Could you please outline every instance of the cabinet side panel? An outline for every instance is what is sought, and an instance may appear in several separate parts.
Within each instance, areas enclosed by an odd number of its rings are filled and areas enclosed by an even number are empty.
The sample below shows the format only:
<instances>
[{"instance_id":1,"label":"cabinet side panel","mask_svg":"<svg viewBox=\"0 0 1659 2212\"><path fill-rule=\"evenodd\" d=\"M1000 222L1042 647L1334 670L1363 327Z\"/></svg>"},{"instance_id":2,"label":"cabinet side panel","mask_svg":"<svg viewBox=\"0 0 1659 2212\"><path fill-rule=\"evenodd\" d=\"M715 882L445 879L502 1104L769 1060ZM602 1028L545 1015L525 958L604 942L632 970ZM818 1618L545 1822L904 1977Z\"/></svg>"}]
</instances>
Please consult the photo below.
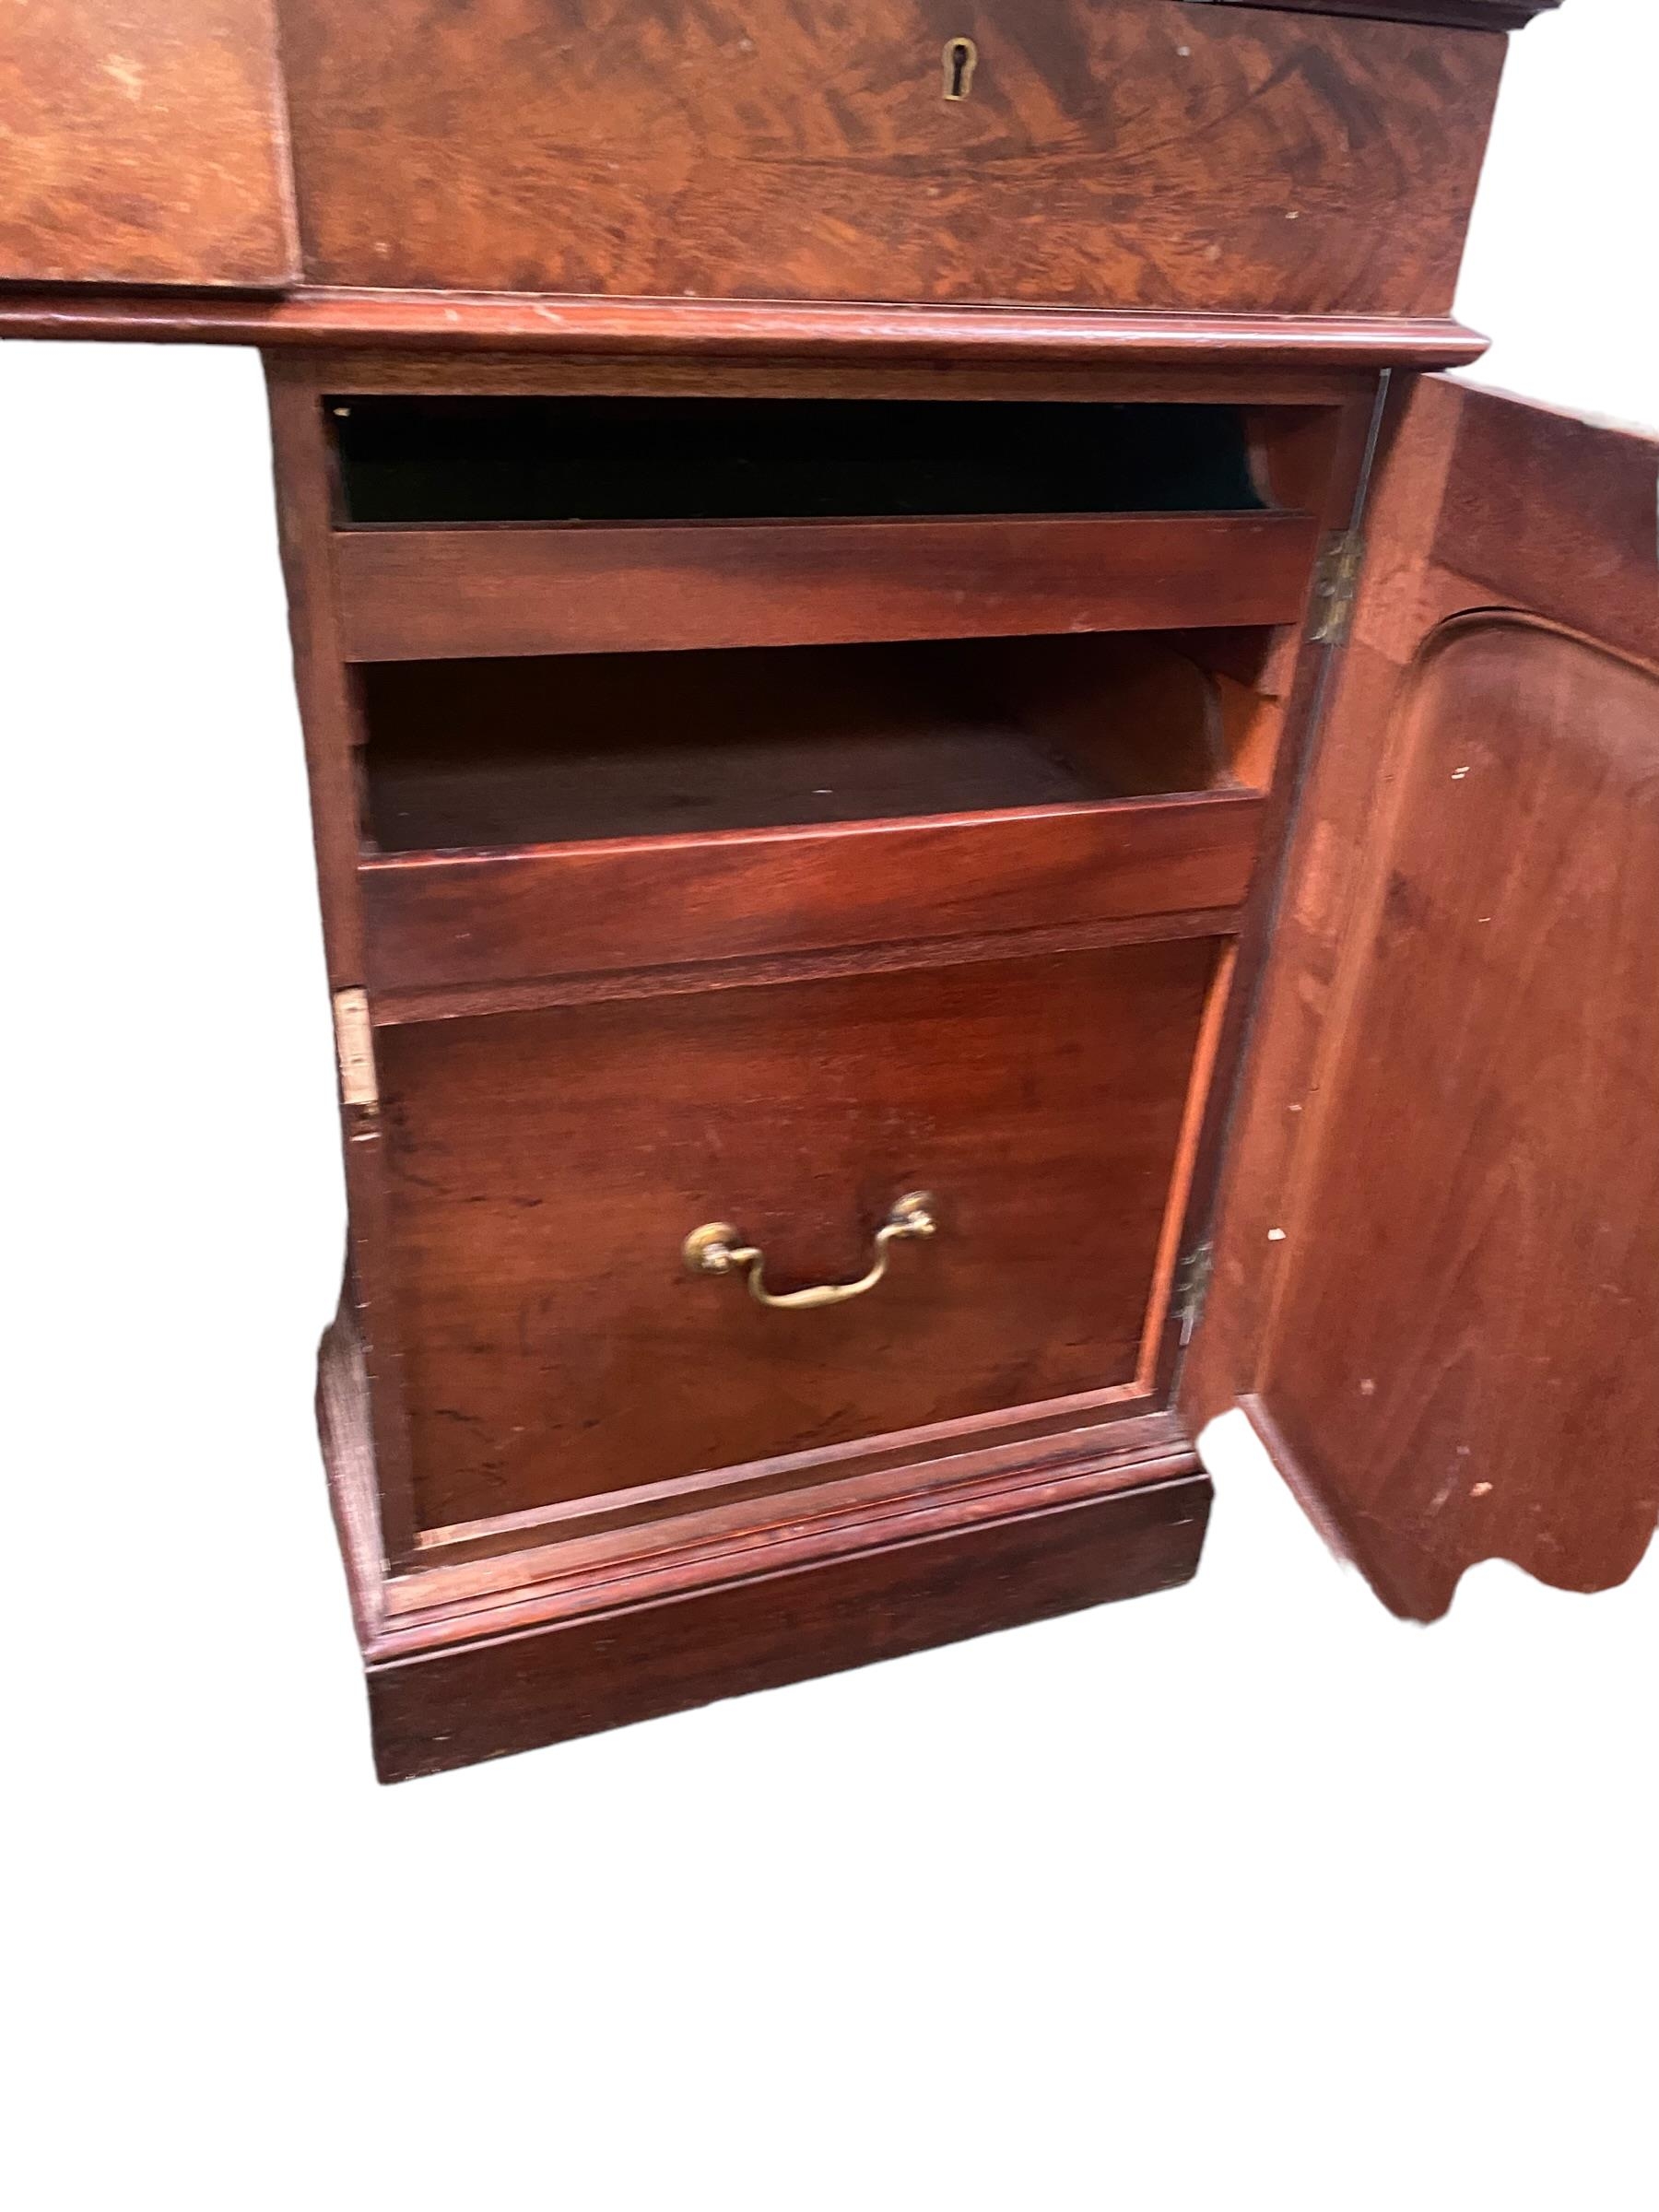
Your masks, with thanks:
<instances>
[{"instance_id":1,"label":"cabinet side panel","mask_svg":"<svg viewBox=\"0 0 1659 2212\"><path fill-rule=\"evenodd\" d=\"M332 565L328 468L315 369L304 361L266 359L278 520L299 701L304 735L326 960L338 1016L342 995L360 992L364 981L361 907L357 884L359 805L355 766L356 709L349 677L340 653ZM343 1372L348 1364L366 1389L380 1538L386 1557L395 1562L412 1548L407 1430L403 1409L401 1354L394 1288L386 1265L384 1134L375 1098L371 1053L361 1095L350 1097L342 1078L342 1137L350 1224L346 1293L355 1338L351 1362L332 1361ZM329 1453L337 1513L361 1530L369 1519L341 1498L341 1483L360 1477L370 1454L338 1448L347 1423L333 1418L334 1447ZM324 1340L324 1434L329 1442L329 1342ZM332 1394L342 1404L350 1394L343 1379Z\"/></svg>"},{"instance_id":2,"label":"cabinet side panel","mask_svg":"<svg viewBox=\"0 0 1659 2212\"><path fill-rule=\"evenodd\" d=\"M269 0L33 0L0 10L0 280L278 289L298 278L298 253L291 204L287 127Z\"/></svg>"}]
</instances>

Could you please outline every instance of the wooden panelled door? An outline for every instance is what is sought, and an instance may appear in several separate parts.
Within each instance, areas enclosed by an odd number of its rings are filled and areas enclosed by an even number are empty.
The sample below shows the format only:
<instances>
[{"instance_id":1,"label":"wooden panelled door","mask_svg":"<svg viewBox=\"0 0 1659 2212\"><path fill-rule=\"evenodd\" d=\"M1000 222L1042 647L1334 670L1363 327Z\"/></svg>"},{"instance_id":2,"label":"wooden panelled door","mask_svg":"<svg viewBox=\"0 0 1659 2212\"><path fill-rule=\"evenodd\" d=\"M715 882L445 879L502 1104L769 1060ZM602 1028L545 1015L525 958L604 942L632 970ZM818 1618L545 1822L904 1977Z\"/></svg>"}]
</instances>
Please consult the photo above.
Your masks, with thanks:
<instances>
[{"instance_id":1,"label":"wooden panelled door","mask_svg":"<svg viewBox=\"0 0 1659 2212\"><path fill-rule=\"evenodd\" d=\"M1430 378L1402 395L1385 438L1358 605L1297 828L1218 1221L1212 1295L1183 1385L1194 1424L1239 1399L1302 1501L1398 1614L1427 1619L1443 1614L1469 1564L1500 1556L1562 1589L1600 1590L1629 1576L1659 1519L1659 583L1654 571L1659 443Z\"/></svg>"}]
</instances>

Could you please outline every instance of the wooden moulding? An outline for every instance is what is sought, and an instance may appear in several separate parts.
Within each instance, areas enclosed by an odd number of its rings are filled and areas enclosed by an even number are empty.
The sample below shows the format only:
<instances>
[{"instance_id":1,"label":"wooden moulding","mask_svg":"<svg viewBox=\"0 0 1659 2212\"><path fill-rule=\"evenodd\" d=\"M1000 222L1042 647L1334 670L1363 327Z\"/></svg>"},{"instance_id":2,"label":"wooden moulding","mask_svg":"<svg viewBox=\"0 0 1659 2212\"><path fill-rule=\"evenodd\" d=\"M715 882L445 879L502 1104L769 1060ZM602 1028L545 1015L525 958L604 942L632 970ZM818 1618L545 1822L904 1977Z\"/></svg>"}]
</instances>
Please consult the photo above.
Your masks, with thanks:
<instances>
[{"instance_id":1,"label":"wooden moulding","mask_svg":"<svg viewBox=\"0 0 1659 2212\"><path fill-rule=\"evenodd\" d=\"M744 1531L714 1533L691 1521L677 1549L664 1549L490 1589L475 1575L460 1603L443 1569L386 1579L375 1557L372 1462L361 1405L363 1376L348 1319L325 1338L321 1394L325 1454L366 1666L376 1764L382 1782L406 1780L1127 1597L1182 1584L1196 1571L1212 1493L1177 1422L1159 1415L1055 1439L1045 1452L1026 1445L972 1453L918 1475L876 1475L816 1514L796 1497L785 1521L761 1508Z\"/></svg>"},{"instance_id":2,"label":"wooden moulding","mask_svg":"<svg viewBox=\"0 0 1659 2212\"><path fill-rule=\"evenodd\" d=\"M375 1028L571 1005L700 994L717 990L922 969L945 969L983 961L1203 938L1232 939L1241 930L1240 908L1236 906L1134 915L1125 919L941 938L922 938L720 960L685 960L574 973L528 976L467 984L413 984L377 991L373 1014Z\"/></svg>"},{"instance_id":3,"label":"wooden moulding","mask_svg":"<svg viewBox=\"0 0 1659 2212\"><path fill-rule=\"evenodd\" d=\"M514 397L571 395L949 400L1091 400L1133 403L1237 404L1242 371L1253 405L1322 409L1338 405L1374 382L1374 366L1315 359L1250 364L1197 351L1193 358L1140 359L1132 351L1005 359L996 349L854 354L831 347L732 354L693 349L689 353L492 348L487 343L465 351L418 345L270 354L267 360L288 359L310 373L314 390L334 399L399 394Z\"/></svg>"},{"instance_id":4,"label":"wooden moulding","mask_svg":"<svg viewBox=\"0 0 1659 2212\"><path fill-rule=\"evenodd\" d=\"M335 552L345 654L358 662L1048 634L1207 624L1270 625L1298 618L1318 530L1301 514L1030 516L1024 517L610 526L361 528L337 533Z\"/></svg>"},{"instance_id":5,"label":"wooden moulding","mask_svg":"<svg viewBox=\"0 0 1659 2212\"><path fill-rule=\"evenodd\" d=\"M558 354L689 359L919 360L1330 371L1377 367L1443 368L1468 364L1486 351L1486 339L1449 316L1170 314L1088 310L841 305L820 303L640 300L534 295L299 288L280 300L184 298L136 293L100 295L67 287L0 292L0 336L253 345L266 349L424 350L465 355L480 347L533 358Z\"/></svg>"},{"instance_id":6,"label":"wooden moulding","mask_svg":"<svg viewBox=\"0 0 1659 2212\"><path fill-rule=\"evenodd\" d=\"M807 830L751 831L701 839L638 839L474 855L377 857L360 867L368 982L372 993L477 986L555 975L585 976L679 962L742 960L901 942L916 935L916 882L927 882L926 935L945 940L1187 913L1233 909L1242 900L1253 866L1263 800L1253 792L1218 792L1177 798Z\"/></svg>"},{"instance_id":7,"label":"wooden moulding","mask_svg":"<svg viewBox=\"0 0 1659 2212\"><path fill-rule=\"evenodd\" d=\"M439 1652L368 1664L368 1687L377 1771L385 1783L409 1779L954 1641L1182 1584L1196 1572L1209 1508L1211 1486L1191 1465L1175 1473L1168 1460L1148 1468L1135 1488L1103 1488L1051 1502L1032 1493L985 1502L982 1518L938 1513L905 1535L872 1533L810 1566L777 1569L676 1597L638 1596L588 1618L472 1639Z\"/></svg>"}]
</instances>

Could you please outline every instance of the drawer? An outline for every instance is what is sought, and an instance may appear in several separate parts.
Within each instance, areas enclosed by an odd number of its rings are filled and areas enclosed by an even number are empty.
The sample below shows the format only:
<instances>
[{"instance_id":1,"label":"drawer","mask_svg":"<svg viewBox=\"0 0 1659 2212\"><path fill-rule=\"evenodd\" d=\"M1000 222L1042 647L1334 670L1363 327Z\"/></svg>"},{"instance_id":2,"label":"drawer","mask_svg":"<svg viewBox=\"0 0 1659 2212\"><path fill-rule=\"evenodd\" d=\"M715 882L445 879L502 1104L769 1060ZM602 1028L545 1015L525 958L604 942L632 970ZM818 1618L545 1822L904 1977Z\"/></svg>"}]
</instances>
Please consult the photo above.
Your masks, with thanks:
<instances>
[{"instance_id":1,"label":"drawer","mask_svg":"<svg viewBox=\"0 0 1659 2212\"><path fill-rule=\"evenodd\" d=\"M382 666L365 672L369 852L359 872L371 992L482 991L512 982L1039 930L1087 930L1144 918L1221 914L1243 900L1257 849L1264 800L1239 774L1276 709L1157 639L1082 638Z\"/></svg>"},{"instance_id":2,"label":"drawer","mask_svg":"<svg viewBox=\"0 0 1659 2212\"><path fill-rule=\"evenodd\" d=\"M1294 621L1301 606L1319 536L1315 522L1299 513L1202 516L1015 517L566 529L394 529L339 533L335 552L345 655L360 662L1077 633L1210 624L1253 626Z\"/></svg>"},{"instance_id":3,"label":"drawer","mask_svg":"<svg viewBox=\"0 0 1659 2212\"><path fill-rule=\"evenodd\" d=\"M978 818L865 824L839 830L629 841L445 859L380 859L361 870L367 974L373 994L483 990L554 977L598 978L628 971L1044 930L1073 930L1196 914L1218 919L1241 905L1254 866L1264 800L1240 792Z\"/></svg>"},{"instance_id":4,"label":"drawer","mask_svg":"<svg viewBox=\"0 0 1659 2212\"><path fill-rule=\"evenodd\" d=\"M690 1479L708 1471L1125 1385L1136 1373L1216 942L1190 941L412 1024L378 1032L391 1241L418 1522L429 1530ZM777 1293L861 1278L896 1201L929 1192L937 1233L891 1241L885 1277L856 1300L803 1310L759 1304L741 1273L691 1274L681 1251L691 1232L719 1222L764 1253L764 1285Z\"/></svg>"},{"instance_id":5,"label":"drawer","mask_svg":"<svg viewBox=\"0 0 1659 2212\"><path fill-rule=\"evenodd\" d=\"M435 9L420 0L280 0L282 45L307 273L313 283L685 299L1043 303L1204 312L1440 314L1447 310L1505 43L1500 36L1300 12L1142 0L863 0L851 8L752 0L741 8L661 6L657 0L483 0Z\"/></svg>"},{"instance_id":6,"label":"drawer","mask_svg":"<svg viewBox=\"0 0 1659 2212\"><path fill-rule=\"evenodd\" d=\"M360 663L1092 632L1295 621L1301 606L1318 534L1312 517L1266 506L1259 480L1266 417L1227 406L1110 402L443 396L353 395L329 403L339 526L332 548L345 656Z\"/></svg>"}]
</instances>

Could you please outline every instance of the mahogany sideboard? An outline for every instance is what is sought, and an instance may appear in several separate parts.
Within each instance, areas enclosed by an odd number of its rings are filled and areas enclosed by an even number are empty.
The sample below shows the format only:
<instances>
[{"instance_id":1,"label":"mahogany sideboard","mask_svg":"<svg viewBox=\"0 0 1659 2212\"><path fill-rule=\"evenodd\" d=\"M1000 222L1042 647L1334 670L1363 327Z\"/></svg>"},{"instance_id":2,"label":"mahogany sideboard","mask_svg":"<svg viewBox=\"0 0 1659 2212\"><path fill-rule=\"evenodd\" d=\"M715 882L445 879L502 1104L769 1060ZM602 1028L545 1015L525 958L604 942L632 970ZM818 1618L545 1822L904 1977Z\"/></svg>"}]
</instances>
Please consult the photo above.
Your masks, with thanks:
<instances>
[{"instance_id":1,"label":"mahogany sideboard","mask_svg":"<svg viewBox=\"0 0 1659 2212\"><path fill-rule=\"evenodd\" d=\"M36 0L0 29L0 333L262 347L335 1021L351 1230L345 1293L322 1352L321 1424L384 1778L410 1776L1185 1581L1197 1566L1210 1493L1194 1441L1210 1416L1240 1404L1307 1509L1398 1613L1435 1618L1471 1562L1505 1556L1562 1588L1606 1588L1631 1572L1659 1519L1659 1368L1638 1348L1659 1289L1659 642L1653 442L1443 380L1482 347L1452 316L1453 288L1509 34L1548 0Z\"/></svg>"}]
</instances>

